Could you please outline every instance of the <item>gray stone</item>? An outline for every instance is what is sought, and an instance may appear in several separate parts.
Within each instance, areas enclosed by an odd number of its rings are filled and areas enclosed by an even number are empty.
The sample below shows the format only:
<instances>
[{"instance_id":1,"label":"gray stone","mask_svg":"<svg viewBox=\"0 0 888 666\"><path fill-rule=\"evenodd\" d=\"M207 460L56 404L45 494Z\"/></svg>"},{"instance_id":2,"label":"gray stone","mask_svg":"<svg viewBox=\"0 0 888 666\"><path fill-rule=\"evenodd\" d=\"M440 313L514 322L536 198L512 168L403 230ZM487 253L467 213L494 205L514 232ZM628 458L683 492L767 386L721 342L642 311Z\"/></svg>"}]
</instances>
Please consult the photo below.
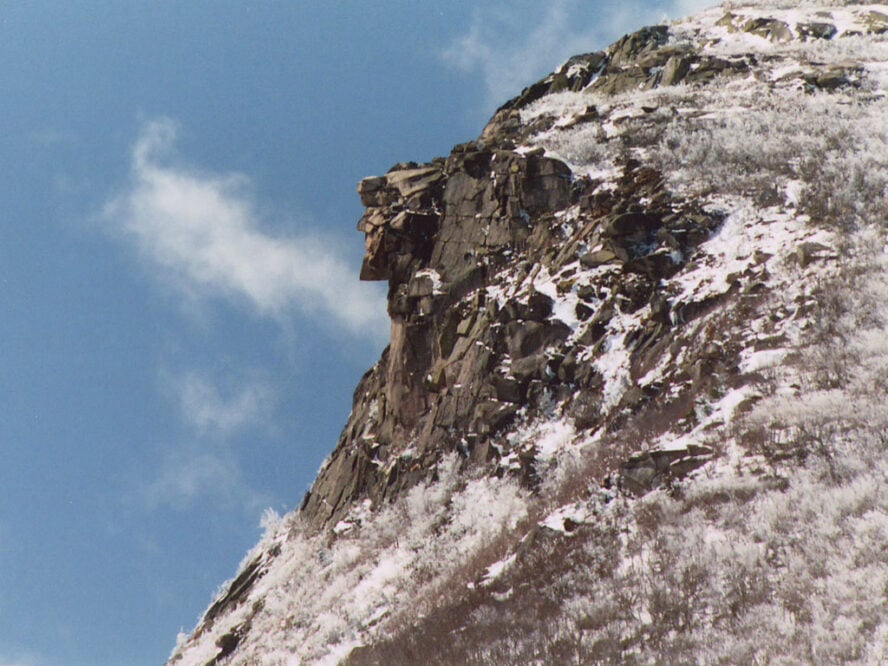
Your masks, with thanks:
<instances>
[{"instance_id":1,"label":"gray stone","mask_svg":"<svg viewBox=\"0 0 888 666\"><path fill-rule=\"evenodd\" d=\"M387 202L380 197L386 185L386 179L383 177L371 177L361 180L358 186L358 192L363 206L380 206L387 205Z\"/></svg>"},{"instance_id":2,"label":"gray stone","mask_svg":"<svg viewBox=\"0 0 888 666\"><path fill-rule=\"evenodd\" d=\"M692 471L704 465L714 457L714 451L706 447L694 445L676 450L657 450L643 452L632 456L620 466L619 483L621 488L633 495L642 495L660 486L685 477Z\"/></svg>"},{"instance_id":3,"label":"gray stone","mask_svg":"<svg viewBox=\"0 0 888 666\"><path fill-rule=\"evenodd\" d=\"M888 31L888 14L874 10L870 10L865 14L864 19L867 31L870 34L882 34Z\"/></svg>"},{"instance_id":4,"label":"gray stone","mask_svg":"<svg viewBox=\"0 0 888 666\"><path fill-rule=\"evenodd\" d=\"M629 64L643 54L648 53L665 44L668 40L668 26L650 26L623 37L614 44L609 51L610 55L610 64L620 66Z\"/></svg>"},{"instance_id":5,"label":"gray stone","mask_svg":"<svg viewBox=\"0 0 888 666\"><path fill-rule=\"evenodd\" d=\"M838 33L836 28L832 23L818 22L812 22L808 23L801 23L797 24L796 29L803 41L810 38L817 39L831 39Z\"/></svg>"},{"instance_id":6,"label":"gray stone","mask_svg":"<svg viewBox=\"0 0 888 666\"><path fill-rule=\"evenodd\" d=\"M677 84L683 80L690 70L691 61L690 58L679 56L671 56L663 69L660 80L660 84L664 86L669 86Z\"/></svg>"},{"instance_id":7,"label":"gray stone","mask_svg":"<svg viewBox=\"0 0 888 666\"><path fill-rule=\"evenodd\" d=\"M431 296L434 292L435 282L431 275L425 274L421 274L419 275L415 275L409 282L407 295L411 297L420 297Z\"/></svg>"},{"instance_id":8,"label":"gray stone","mask_svg":"<svg viewBox=\"0 0 888 666\"><path fill-rule=\"evenodd\" d=\"M742 27L743 31L762 37L766 38L773 42L787 42L793 40L793 34L786 23L777 19L769 18L755 18L747 21Z\"/></svg>"},{"instance_id":9,"label":"gray stone","mask_svg":"<svg viewBox=\"0 0 888 666\"><path fill-rule=\"evenodd\" d=\"M403 198L407 198L423 190L427 189L444 178L444 175L438 167L432 166L410 169L389 172L385 177L388 187L397 189L400 194Z\"/></svg>"},{"instance_id":10,"label":"gray stone","mask_svg":"<svg viewBox=\"0 0 888 666\"><path fill-rule=\"evenodd\" d=\"M815 260L829 257L833 255L833 251L828 247L822 244L814 242L802 242L796 248L795 257L800 268L805 268Z\"/></svg>"}]
</instances>

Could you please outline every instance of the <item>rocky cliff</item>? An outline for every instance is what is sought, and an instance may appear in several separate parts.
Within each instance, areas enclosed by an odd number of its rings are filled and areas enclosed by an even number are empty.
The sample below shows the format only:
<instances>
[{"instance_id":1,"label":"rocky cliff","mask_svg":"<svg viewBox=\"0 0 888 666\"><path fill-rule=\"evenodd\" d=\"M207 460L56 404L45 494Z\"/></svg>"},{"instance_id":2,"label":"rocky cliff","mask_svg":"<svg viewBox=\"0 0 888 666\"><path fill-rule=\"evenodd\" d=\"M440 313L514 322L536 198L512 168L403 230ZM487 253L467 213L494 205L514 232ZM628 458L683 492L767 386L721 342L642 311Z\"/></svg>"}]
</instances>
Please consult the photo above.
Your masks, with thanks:
<instances>
[{"instance_id":1,"label":"rocky cliff","mask_svg":"<svg viewBox=\"0 0 888 666\"><path fill-rule=\"evenodd\" d=\"M872 436L887 420L857 368L880 368L882 317L874 292L888 213L886 152L887 12L877 5L780 8L730 5L687 21L644 28L601 52L578 55L501 107L479 137L426 164L404 163L359 183L366 250L360 279L387 281L392 342L357 387L349 422L298 511L269 533L174 654L170 663L532 663L649 663L663 657L756 663L776 657L875 659L887 628L882 593L852 592L859 639L814 648L812 610L793 611L794 652L761 651L745 645L703 654L703 646L754 626L770 631L791 602L781 558L792 545L763 528L745 556L754 564L738 573L715 553L709 567L665 554L681 537L708 549L706 529L753 543L753 535L736 525L762 497L786 497L798 465L799 488L853 486L885 441ZM866 353L833 361L863 330L871 343ZM856 420L830 406L850 398L872 410ZM884 517L884 492L872 491L867 510ZM875 556L869 576L888 582L885 559ZM855 458L841 458L837 443L864 442ZM876 536L841 535L865 550ZM855 302L870 315L848 324ZM723 580L751 576L731 593ZM748 595L719 604L719 593Z\"/></svg>"},{"instance_id":2,"label":"rocky cliff","mask_svg":"<svg viewBox=\"0 0 888 666\"><path fill-rule=\"evenodd\" d=\"M605 342L613 315L639 313L632 353L636 374L656 364L672 326L669 304L658 288L662 280L679 272L696 247L718 225L719 216L668 195L660 172L627 159L613 189L599 191L600 182L576 177L565 163L545 156L540 149L517 153L504 136L488 131L488 140L458 146L447 159L424 165L399 165L383 177L363 180L359 192L368 208L358 228L366 234L367 253L361 274L364 279L388 279L392 340L380 363L360 382L354 408L341 440L303 504L303 513L320 526L341 520L355 502L367 498L379 504L424 479L447 452L458 452L471 464L518 469L529 483L537 476L534 451L513 446L503 434L516 419L535 420L554 403L584 430L607 426L607 412L601 412L605 380L588 361ZM634 409L657 396L634 390L619 397L611 407ZM601 279L583 279L596 268Z\"/></svg>"}]
</instances>

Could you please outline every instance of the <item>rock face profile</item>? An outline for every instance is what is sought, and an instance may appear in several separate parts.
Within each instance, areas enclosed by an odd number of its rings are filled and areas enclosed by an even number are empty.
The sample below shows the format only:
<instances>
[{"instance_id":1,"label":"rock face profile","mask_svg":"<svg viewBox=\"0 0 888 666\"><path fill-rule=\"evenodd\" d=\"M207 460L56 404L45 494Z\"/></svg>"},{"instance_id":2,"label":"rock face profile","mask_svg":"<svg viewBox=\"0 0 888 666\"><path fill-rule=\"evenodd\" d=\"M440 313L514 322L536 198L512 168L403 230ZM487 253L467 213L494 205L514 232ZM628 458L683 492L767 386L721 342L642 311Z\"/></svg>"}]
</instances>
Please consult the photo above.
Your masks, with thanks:
<instances>
[{"instance_id":1,"label":"rock face profile","mask_svg":"<svg viewBox=\"0 0 888 666\"><path fill-rule=\"evenodd\" d=\"M602 51L576 56L499 108L479 137L426 164L402 163L359 183L365 251L360 279L387 281L391 342L356 388L351 417L300 508L273 525L170 658L170 664L877 663L888 653L886 448L888 368L888 265L888 9L878 4L731 2L684 21L642 28Z\"/></svg>"},{"instance_id":2,"label":"rock face profile","mask_svg":"<svg viewBox=\"0 0 888 666\"><path fill-rule=\"evenodd\" d=\"M603 347L610 321L620 313L638 315L637 365L651 365L672 327L668 304L658 289L661 281L675 275L720 222L719 215L669 196L660 172L630 159L622 166L613 190L600 191L598 182L575 177L568 165L535 149L524 154L492 142L459 145L447 159L425 165L400 165L383 177L363 180L358 190L368 209L358 226L367 236L362 278L388 280L392 338L381 362L362 379L344 436L302 505L303 514L320 527L340 521L354 503L366 498L378 505L417 483L448 453L458 452L474 464L499 464L513 453L526 461L522 472L528 480L536 476L534 457L498 438L518 417L535 419L554 400L587 430L606 425L606 413L594 419L590 411L605 398L602 372L584 361ZM646 398L641 392L619 396L619 403L636 406ZM594 271L603 279L583 279Z\"/></svg>"}]
</instances>

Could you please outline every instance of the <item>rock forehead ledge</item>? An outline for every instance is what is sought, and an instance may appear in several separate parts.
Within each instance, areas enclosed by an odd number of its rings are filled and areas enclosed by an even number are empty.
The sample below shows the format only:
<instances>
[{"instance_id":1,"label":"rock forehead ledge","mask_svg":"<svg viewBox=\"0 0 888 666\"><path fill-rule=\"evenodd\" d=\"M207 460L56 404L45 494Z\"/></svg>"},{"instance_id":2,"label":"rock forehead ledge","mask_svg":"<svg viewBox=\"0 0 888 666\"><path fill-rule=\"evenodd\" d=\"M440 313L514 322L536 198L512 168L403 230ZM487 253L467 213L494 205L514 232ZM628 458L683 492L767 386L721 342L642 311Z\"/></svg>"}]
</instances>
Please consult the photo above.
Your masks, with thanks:
<instances>
[{"instance_id":1,"label":"rock forehead ledge","mask_svg":"<svg viewBox=\"0 0 888 666\"><path fill-rule=\"evenodd\" d=\"M489 149L479 142L457 147L449 158L436 160L426 165L398 165L382 177L371 177L361 181L358 191L367 209L357 228L366 234L366 253L361 272L362 280L390 280L390 296L418 270L428 268L450 280L507 248L520 251L530 231L529 217L540 212L563 210L570 202L571 170L562 162L537 154L524 155L511 150Z\"/></svg>"}]
</instances>

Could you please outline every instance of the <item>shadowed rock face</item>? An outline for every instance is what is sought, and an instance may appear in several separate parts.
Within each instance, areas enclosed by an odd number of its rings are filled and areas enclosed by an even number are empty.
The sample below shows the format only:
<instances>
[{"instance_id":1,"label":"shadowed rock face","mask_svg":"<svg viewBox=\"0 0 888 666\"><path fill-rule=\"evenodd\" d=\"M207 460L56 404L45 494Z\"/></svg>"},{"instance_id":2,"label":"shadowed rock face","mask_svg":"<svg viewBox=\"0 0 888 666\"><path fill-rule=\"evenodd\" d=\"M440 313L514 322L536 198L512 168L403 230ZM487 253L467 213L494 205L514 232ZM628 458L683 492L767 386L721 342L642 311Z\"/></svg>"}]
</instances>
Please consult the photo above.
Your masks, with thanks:
<instances>
[{"instance_id":1,"label":"shadowed rock face","mask_svg":"<svg viewBox=\"0 0 888 666\"><path fill-rule=\"evenodd\" d=\"M444 452L456 449L470 454L475 436L501 427L515 414L519 394L514 387L485 381L507 341L493 331L498 316L482 289L496 276L536 245L532 218L562 210L571 203L571 173L565 164L538 154L524 155L471 142L455 148L450 156L424 165L398 165L383 177L364 179L358 189L367 209L357 228L366 235L362 280L389 280L388 309L392 322L392 339L379 364L364 377L355 394L354 410L334 455L303 504L303 510L320 525L338 518L349 502L366 496L378 501L417 481ZM537 331L513 331L511 340L529 355L566 336L566 326L537 322ZM544 310L549 300L541 295L532 309ZM416 441L414 457L400 457Z\"/></svg>"},{"instance_id":2,"label":"shadowed rock face","mask_svg":"<svg viewBox=\"0 0 888 666\"><path fill-rule=\"evenodd\" d=\"M537 151L525 154L493 146L509 144L506 136L493 134L487 140L456 146L449 157L424 164L399 164L384 176L364 179L357 189L367 208L357 227L367 238L361 277L368 280L388 280L388 311L392 321L391 342L379 363L363 377L355 395L352 413L337 447L302 504L302 511L318 526L335 524L355 501L369 498L376 504L424 479L444 454L456 450L471 464L496 464L505 448L495 437L520 414L532 415L550 400L577 396L570 416L584 429L600 425L600 377L579 357L599 344L614 310L636 310L656 300L649 321L638 334L639 358L671 330L667 304L656 296L660 279L673 275L719 220L666 194L660 174L630 160L616 191L598 191L595 183L574 176L566 165ZM522 280L544 269L553 275L573 261L586 268L602 266L621 269L609 272L606 303L590 292L574 314L581 327L577 332L553 314L552 298L535 290L502 303L490 292L510 280ZM578 222L567 230L558 218L571 205L578 210ZM532 458L524 459L522 473L530 484L535 477Z\"/></svg>"}]
</instances>

